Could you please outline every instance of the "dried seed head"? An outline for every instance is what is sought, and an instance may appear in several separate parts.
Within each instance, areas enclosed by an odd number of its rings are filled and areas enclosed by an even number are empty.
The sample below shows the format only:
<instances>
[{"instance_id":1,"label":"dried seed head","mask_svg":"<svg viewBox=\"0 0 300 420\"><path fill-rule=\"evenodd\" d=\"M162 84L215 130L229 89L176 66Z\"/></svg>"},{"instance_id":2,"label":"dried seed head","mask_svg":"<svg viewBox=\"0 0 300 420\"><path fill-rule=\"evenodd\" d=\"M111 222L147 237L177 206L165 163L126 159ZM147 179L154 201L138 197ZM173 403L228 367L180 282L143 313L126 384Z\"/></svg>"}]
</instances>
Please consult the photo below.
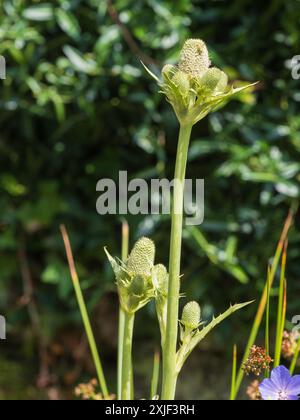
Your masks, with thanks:
<instances>
[{"instance_id":1,"label":"dried seed head","mask_svg":"<svg viewBox=\"0 0 300 420\"><path fill-rule=\"evenodd\" d=\"M247 375L251 374L252 373L257 376L261 376L259 375L264 371L269 371L272 363L273 361L271 357L267 355L266 350L263 348L254 345L251 349L250 355L243 365L243 369Z\"/></svg>"},{"instance_id":2,"label":"dried seed head","mask_svg":"<svg viewBox=\"0 0 300 420\"><path fill-rule=\"evenodd\" d=\"M198 39L190 39L185 42L182 50L179 63L179 69L192 77L196 77L202 74L209 68L210 64L209 56L208 51L206 45L202 40Z\"/></svg>"},{"instance_id":3,"label":"dried seed head","mask_svg":"<svg viewBox=\"0 0 300 420\"><path fill-rule=\"evenodd\" d=\"M215 93L220 92L218 93L223 93L225 90L227 86L228 82L228 77L224 72L219 69L214 67L207 70L203 76L200 80L200 85L208 92Z\"/></svg>"},{"instance_id":4,"label":"dried seed head","mask_svg":"<svg viewBox=\"0 0 300 420\"><path fill-rule=\"evenodd\" d=\"M181 323L186 327L191 329L195 329L199 326L201 319L201 310L200 306L197 302L193 301L185 305L183 311Z\"/></svg>"},{"instance_id":5,"label":"dried seed head","mask_svg":"<svg viewBox=\"0 0 300 420\"><path fill-rule=\"evenodd\" d=\"M152 240L146 238L142 238L138 241L137 241L127 261L126 267L129 272L138 275L145 275L150 276L154 264L155 254L155 245Z\"/></svg>"}]
</instances>

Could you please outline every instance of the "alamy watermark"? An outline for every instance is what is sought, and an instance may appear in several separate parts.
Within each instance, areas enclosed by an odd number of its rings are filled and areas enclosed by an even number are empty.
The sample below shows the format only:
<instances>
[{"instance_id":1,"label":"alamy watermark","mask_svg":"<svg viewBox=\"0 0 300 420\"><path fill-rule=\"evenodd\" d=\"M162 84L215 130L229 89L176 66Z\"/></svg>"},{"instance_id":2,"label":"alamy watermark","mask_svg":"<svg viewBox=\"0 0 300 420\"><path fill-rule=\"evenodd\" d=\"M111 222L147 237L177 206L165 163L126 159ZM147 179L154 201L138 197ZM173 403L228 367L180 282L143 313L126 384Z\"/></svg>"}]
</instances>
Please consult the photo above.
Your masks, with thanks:
<instances>
[{"instance_id":1,"label":"alamy watermark","mask_svg":"<svg viewBox=\"0 0 300 420\"><path fill-rule=\"evenodd\" d=\"M293 317L291 322L293 322L291 323L295 325L295 326L292 331L294 334L300 337L300 315L297 315Z\"/></svg>"},{"instance_id":2,"label":"alamy watermark","mask_svg":"<svg viewBox=\"0 0 300 420\"><path fill-rule=\"evenodd\" d=\"M297 55L293 57L291 61L291 66L292 78L295 80L299 80L300 78L300 55Z\"/></svg>"},{"instance_id":3,"label":"alamy watermark","mask_svg":"<svg viewBox=\"0 0 300 420\"><path fill-rule=\"evenodd\" d=\"M1 316L0 317L0 340L5 340L6 338L6 322L5 317Z\"/></svg>"},{"instance_id":4,"label":"alamy watermark","mask_svg":"<svg viewBox=\"0 0 300 420\"><path fill-rule=\"evenodd\" d=\"M177 185L177 190L182 191L184 202L185 225L192 226L203 224L204 218L204 179L198 179L194 181L190 179L186 179L183 186L177 179L171 181L164 179L153 179L148 183L143 179L134 179L128 182L128 173L125 171L120 171L118 185L111 179L105 179L99 180L96 187L96 191L101 193L97 200L96 207L98 215L117 215L115 214L124 215L157 215L161 214L166 215L170 215L172 210L172 192ZM176 208L175 206L173 210L175 214L182 214L182 208Z\"/></svg>"},{"instance_id":5,"label":"alamy watermark","mask_svg":"<svg viewBox=\"0 0 300 420\"><path fill-rule=\"evenodd\" d=\"M4 80L6 77L6 61L4 57L0 55L0 79Z\"/></svg>"}]
</instances>

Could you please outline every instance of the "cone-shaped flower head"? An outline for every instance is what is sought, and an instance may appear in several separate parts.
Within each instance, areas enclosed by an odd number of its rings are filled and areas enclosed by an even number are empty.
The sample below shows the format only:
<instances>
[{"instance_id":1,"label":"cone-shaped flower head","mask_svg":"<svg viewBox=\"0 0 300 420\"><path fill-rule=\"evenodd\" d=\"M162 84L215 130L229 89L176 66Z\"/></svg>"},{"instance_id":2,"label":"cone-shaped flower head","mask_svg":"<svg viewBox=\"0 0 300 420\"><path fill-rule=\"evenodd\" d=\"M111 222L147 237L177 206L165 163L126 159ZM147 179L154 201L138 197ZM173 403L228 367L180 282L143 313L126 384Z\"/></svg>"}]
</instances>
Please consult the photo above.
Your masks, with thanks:
<instances>
[{"instance_id":1,"label":"cone-shaped flower head","mask_svg":"<svg viewBox=\"0 0 300 420\"><path fill-rule=\"evenodd\" d=\"M118 261L110 256L108 252L106 251L109 260L115 273L119 294L121 307L130 314L135 312L147 304L155 295L155 290L152 279L152 273L154 268L155 250L155 244L149 239L144 237L137 241L132 250L126 263Z\"/></svg>"},{"instance_id":2,"label":"cone-shaped flower head","mask_svg":"<svg viewBox=\"0 0 300 420\"><path fill-rule=\"evenodd\" d=\"M186 328L193 330L199 327L201 320L201 310L200 306L197 302L193 301L185 305L184 309L183 310L181 322Z\"/></svg>"},{"instance_id":3,"label":"cone-shaped flower head","mask_svg":"<svg viewBox=\"0 0 300 420\"><path fill-rule=\"evenodd\" d=\"M135 245L127 261L126 267L129 272L138 275L138 274L143 275L150 275L154 264L155 254L155 246L153 242L148 238L143 237Z\"/></svg>"},{"instance_id":4,"label":"cone-shaped flower head","mask_svg":"<svg viewBox=\"0 0 300 420\"><path fill-rule=\"evenodd\" d=\"M192 77L197 77L205 72L209 68L210 64L209 54L206 45L202 40L198 39L188 39L185 43L181 52L178 67L180 70Z\"/></svg>"}]
</instances>

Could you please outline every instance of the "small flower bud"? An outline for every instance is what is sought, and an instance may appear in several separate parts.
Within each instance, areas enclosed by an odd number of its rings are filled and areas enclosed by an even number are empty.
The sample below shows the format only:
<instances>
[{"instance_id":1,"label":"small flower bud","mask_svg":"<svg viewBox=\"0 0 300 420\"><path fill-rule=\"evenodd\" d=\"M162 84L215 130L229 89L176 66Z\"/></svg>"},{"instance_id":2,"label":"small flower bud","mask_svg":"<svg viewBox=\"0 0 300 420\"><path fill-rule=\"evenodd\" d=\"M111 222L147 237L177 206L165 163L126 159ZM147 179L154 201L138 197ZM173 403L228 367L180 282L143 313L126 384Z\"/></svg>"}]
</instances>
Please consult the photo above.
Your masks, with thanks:
<instances>
[{"instance_id":1,"label":"small flower bud","mask_svg":"<svg viewBox=\"0 0 300 420\"><path fill-rule=\"evenodd\" d=\"M199 325L201 320L201 310L200 306L197 302L193 301L185 305L183 311L181 323L187 328L194 330L194 329L198 328Z\"/></svg>"},{"instance_id":2,"label":"small flower bud","mask_svg":"<svg viewBox=\"0 0 300 420\"><path fill-rule=\"evenodd\" d=\"M189 75L180 70L178 70L173 77L172 82L177 86L179 90L182 95L186 95L189 93L190 87L190 80Z\"/></svg>"},{"instance_id":3,"label":"small flower bud","mask_svg":"<svg viewBox=\"0 0 300 420\"><path fill-rule=\"evenodd\" d=\"M127 261L126 267L129 272L138 275L146 275L150 276L154 264L155 254L155 244L150 239L146 238L142 238L138 241L137 241Z\"/></svg>"},{"instance_id":4,"label":"small flower bud","mask_svg":"<svg viewBox=\"0 0 300 420\"><path fill-rule=\"evenodd\" d=\"M156 288L163 293L167 293L168 289L168 278L169 278L167 270L165 266L161 264L159 264L154 267L153 272L153 281L155 285Z\"/></svg>"},{"instance_id":5,"label":"small flower bud","mask_svg":"<svg viewBox=\"0 0 300 420\"><path fill-rule=\"evenodd\" d=\"M162 71L162 75L165 81L168 81L168 79L172 79L178 69L174 66L170 64L166 64L163 68Z\"/></svg>"},{"instance_id":6,"label":"small flower bud","mask_svg":"<svg viewBox=\"0 0 300 420\"><path fill-rule=\"evenodd\" d=\"M198 39L190 39L185 42L182 50L179 63L179 69L193 77L199 76L205 72L209 67L210 63L208 51L206 45L202 40Z\"/></svg>"},{"instance_id":7,"label":"small flower bud","mask_svg":"<svg viewBox=\"0 0 300 420\"><path fill-rule=\"evenodd\" d=\"M144 295L146 290L146 283L144 277L140 275L135 275L137 276L134 276L128 289L129 292L136 296L140 297Z\"/></svg>"},{"instance_id":8,"label":"small flower bud","mask_svg":"<svg viewBox=\"0 0 300 420\"><path fill-rule=\"evenodd\" d=\"M208 69L200 80L200 84L202 88L206 90L207 93L218 93L216 92L222 93L224 92L227 86L228 82L228 77L224 72L217 68L212 68Z\"/></svg>"}]
</instances>

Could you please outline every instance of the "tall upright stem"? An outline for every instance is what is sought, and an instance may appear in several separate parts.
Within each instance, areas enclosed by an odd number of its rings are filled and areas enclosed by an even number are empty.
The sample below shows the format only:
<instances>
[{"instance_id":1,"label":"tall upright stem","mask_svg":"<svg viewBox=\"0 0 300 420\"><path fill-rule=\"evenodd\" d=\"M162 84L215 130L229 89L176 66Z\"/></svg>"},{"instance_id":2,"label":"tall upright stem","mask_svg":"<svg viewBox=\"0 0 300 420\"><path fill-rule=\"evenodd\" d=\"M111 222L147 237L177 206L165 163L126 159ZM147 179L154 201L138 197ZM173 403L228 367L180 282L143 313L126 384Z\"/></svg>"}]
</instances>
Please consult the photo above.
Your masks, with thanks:
<instances>
[{"instance_id":1,"label":"tall upright stem","mask_svg":"<svg viewBox=\"0 0 300 420\"><path fill-rule=\"evenodd\" d=\"M124 334L123 347L123 352L122 375L122 400L133 400L133 380L132 357L132 345L134 325L135 318L135 314L127 313L126 311L125 316Z\"/></svg>"},{"instance_id":2,"label":"tall upright stem","mask_svg":"<svg viewBox=\"0 0 300 420\"><path fill-rule=\"evenodd\" d=\"M183 216L184 194L184 186L190 138L192 129L192 125L181 125L180 129L179 140L176 163L174 193L172 213L172 223L170 253L169 280L168 301L168 310L167 319L166 338L163 359L163 384L162 399L167 400L174 400L177 380L176 363L176 357L178 333L178 314L179 310L180 278L181 253L182 241Z\"/></svg>"},{"instance_id":3,"label":"tall upright stem","mask_svg":"<svg viewBox=\"0 0 300 420\"><path fill-rule=\"evenodd\" d=\"M118 384L117 386L118 390L117 392L118 400L121 400L122 396L122 376L123 352L124 340L125 318L125 314L120 304L119 313L118 339ZM125 263L128 257L129 241L129 227L127 222L123 220L122 227L122 261Z\"/></svg>"}]
</instances>

